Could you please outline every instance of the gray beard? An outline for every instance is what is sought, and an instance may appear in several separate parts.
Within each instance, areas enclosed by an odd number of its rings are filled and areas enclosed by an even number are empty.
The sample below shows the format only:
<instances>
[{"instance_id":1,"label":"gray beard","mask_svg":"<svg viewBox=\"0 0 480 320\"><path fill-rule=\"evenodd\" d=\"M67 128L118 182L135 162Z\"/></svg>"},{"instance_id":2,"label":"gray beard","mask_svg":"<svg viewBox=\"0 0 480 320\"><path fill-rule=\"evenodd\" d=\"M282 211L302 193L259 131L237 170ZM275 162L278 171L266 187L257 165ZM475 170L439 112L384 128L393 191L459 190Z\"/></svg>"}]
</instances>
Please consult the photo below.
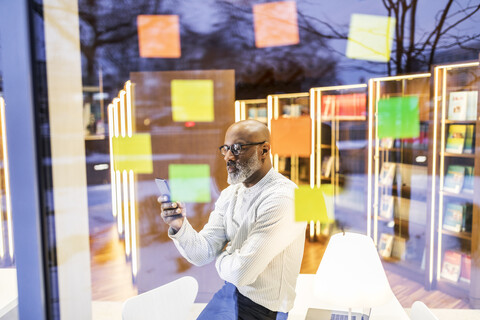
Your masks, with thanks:
<instances>
[{"instance_id":1,"label":"gray beard","mask_svg":"<svg viewBox=\"0 0 480 320\"><path fill-rule=\"evenodd\" d=\"M242 183L247 179L255 172L261 168L262 164L258 156L258 148L255 155L250 158L247 162L243 163L236 162L237 171L232 173L228 173L228 177L227 182L231 185Z\"/></svg>"}]
</instances>

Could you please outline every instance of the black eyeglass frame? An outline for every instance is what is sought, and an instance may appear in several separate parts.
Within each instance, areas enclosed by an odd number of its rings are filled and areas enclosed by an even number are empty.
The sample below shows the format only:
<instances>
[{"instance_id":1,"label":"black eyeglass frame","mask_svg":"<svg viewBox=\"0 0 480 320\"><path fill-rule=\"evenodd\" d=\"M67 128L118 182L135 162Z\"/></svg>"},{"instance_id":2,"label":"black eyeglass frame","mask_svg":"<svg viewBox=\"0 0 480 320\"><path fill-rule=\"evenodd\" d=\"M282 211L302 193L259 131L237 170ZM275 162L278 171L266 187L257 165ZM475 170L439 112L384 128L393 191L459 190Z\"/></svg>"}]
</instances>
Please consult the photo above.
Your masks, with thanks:
<instances>
[{"instance_id":1,"label":"black eyeglass frame","mask_svg":"<svg viewBox=\"0 0 480 320\"><path fill-rule=\"evenodd\" d=\"M263 142L249 143L242 144L240 143L235 143L229 146L227 145L223 145L219 147L220 152L222 156L225 156L229 150L231 151L233 155L238 156L243 149L244 146L259 145L264 143L267 141L261 141ZM237 147L233 147L235 146L239 146L238 147L238 150L236 149ZM222 151L225 150L225 152Z\"/></svg>"}]
</instances>

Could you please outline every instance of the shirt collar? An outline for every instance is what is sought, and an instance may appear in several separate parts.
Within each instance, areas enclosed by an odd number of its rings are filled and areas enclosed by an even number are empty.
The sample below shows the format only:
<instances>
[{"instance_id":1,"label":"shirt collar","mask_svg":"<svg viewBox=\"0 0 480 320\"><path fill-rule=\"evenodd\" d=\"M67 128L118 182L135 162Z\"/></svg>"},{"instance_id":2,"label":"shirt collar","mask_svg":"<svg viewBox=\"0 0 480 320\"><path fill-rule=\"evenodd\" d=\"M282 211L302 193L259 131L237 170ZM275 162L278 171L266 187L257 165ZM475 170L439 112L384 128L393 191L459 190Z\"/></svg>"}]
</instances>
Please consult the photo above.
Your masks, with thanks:
<instances>
[{"instance_id":1,"label":"shirt collar","mask_svg":"<svg viewBox=\"0 0 480 320\"><path fill-rule=\"evenodd\" d=\"M252 187L246 188L245 189L245 194L253 194L262 189L273 177L275 173L275 171L272 167L263 178L254 185Z\"/></svg>"}]
</instances>

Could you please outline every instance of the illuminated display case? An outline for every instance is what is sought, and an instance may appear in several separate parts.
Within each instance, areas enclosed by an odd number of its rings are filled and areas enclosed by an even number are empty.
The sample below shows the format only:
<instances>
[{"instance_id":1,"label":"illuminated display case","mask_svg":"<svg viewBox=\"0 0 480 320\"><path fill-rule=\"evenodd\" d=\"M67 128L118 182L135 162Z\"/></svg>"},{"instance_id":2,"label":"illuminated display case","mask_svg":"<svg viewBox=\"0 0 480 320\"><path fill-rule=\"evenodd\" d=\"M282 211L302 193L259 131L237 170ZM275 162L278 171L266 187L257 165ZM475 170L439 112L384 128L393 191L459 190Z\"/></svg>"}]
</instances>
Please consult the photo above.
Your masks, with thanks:
<instances>
[{"instance_id":1,"label":"illuminated display case","mask_svg":"<svg viewBox=\"0 0 480 320\"><path fill-rule=\"evenodd\" d=\"M235 121L237 122L243 120L250 119L254 119L266 124L267 124L268 120L267 113L267 99L251 99L247 100L235 100Z\"/></svg>"},{"instance_id":2,"label":"illuminated display case","mask_svg":"<svg viewBox=\"0 0 480 320\"><path fill-rule=\"evenodd\" d=\"M338 228L366 234L366 200L364 191L367 187L366 180L367 136L368 129L367 122L367 85L362 83L357 85L350 85L314 88L310 89L311 101L316 111L316 121L318 125L316 136L315 156L316 160L316 173L315 182L317 186L333 186L328 189L333 191L333 211L329 214L335 217L335 222Z\"/></svg>"},{"instance_id":3,"label":"illuminated display case","mask_svg":"<svg viewBox=\"0 0 480 320\"><path fill-rule=\"evenodd\" d=\"M315 121L315 112L314 107L310 102L310 97L309 93L292 93L290 94L284 94L270 95L267 97L268 103L268 126L271 133L271 138L273 163L273 167L278 171L298 185L309 185L313 188L315 185L315 132L316 128ZM320 234L320 226L319 222L311 221L307 229L310 241Z\"/></svg>"},{"instance_id":4,"label":"illuminated display case","mask_svg":"<svg viewBox=\"0 0 480 320\"><path fill-rule=\"evenodd\" d=\"M478 107L478 94L480 82L480 70L478 61L434 66L433 92L435 128L433 140L437 142L433 146L432 172L434 193L432 193L432 215L435 215L436 222L435 229L436 249L433 254L435 263L433 271L436 287L441 290L468 299L472 308L480 308L480 272L479 235L480 227L478 195L480 191L477 179L480 174L480 161L479 157L480 139L477 138L480 127Z\"/></svg>"},{"instance_id":5,"label":"illuminated display case","mask_svg":"<svg viewBox=\"0 0 480 320\"><path fill-rule=\"evenodd\" d=\"M431 236L433 218L427 214L429 203L429 189L428 177L430 116L430 73L369 79L369 125L367 211L368 220L367 234L372 236L387 269L430 287L432 282L430 257L433 243Z\"/></svg>"}]
</instances>

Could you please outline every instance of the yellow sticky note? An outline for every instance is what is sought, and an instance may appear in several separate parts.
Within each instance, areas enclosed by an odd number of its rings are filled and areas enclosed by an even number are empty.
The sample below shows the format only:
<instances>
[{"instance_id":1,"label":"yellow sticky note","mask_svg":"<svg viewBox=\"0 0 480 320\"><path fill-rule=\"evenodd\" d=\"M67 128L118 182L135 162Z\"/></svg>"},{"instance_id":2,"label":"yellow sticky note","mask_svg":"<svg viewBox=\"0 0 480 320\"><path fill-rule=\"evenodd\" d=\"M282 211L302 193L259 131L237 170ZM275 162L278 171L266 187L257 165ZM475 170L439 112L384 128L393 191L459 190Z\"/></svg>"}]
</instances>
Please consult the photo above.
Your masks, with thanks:
<instances>
[{"instance_id":1,"label":"yellow sticky note","mask_svg":"<svg viewBox=\"0 0 480 320\"><path fill-rule=\"evenodd\" d=\"M113 138L112 141L113 147L114 169L122 171L125 170L132 170L136 173L152 173L153 171L152 153L151 142L151 135L146 133L140 134L136 133L131 137L123 137Z\"/></svg>"},{"instance_id":2,"label":"yellow sticky note","mask_svg":"<svg viewBox=\"0 0 480 320\"><path fill-rule=\"evenodd\" d=\"M329 216L325 199L324 192L319 188L311 188L307 185L302 185L297 189L295 191L295 221L312 221L310 220L319 221L322 223L328 223L334 221ZM330 189L325 191L330 192Z\"/></svg>"},{"instance_id":3,"label":"yellow sticky note","mask_svg":"<svg viewBox=\"0 0 480 320\"><path fill-rule=\"evenodd\" d=\"M346 56L352 59L357 59L381 62L388 62L390 58L391 49L396 22L395 18L375 15L356 14L352 14L346 52Z\"/></svg>"},{"instance_id":4,"label":"yellow sticky note","mask_svg":"<svg viewBox=\"0 0 480 320\"><path fill-rule=\"evenodd\" d=\"M212 80L183 80L177 79L171 81L172 116L174 122L185 122L189 121L202 122L210 122L214 121L214 84Z\"/></svg>"}]
</instances>

